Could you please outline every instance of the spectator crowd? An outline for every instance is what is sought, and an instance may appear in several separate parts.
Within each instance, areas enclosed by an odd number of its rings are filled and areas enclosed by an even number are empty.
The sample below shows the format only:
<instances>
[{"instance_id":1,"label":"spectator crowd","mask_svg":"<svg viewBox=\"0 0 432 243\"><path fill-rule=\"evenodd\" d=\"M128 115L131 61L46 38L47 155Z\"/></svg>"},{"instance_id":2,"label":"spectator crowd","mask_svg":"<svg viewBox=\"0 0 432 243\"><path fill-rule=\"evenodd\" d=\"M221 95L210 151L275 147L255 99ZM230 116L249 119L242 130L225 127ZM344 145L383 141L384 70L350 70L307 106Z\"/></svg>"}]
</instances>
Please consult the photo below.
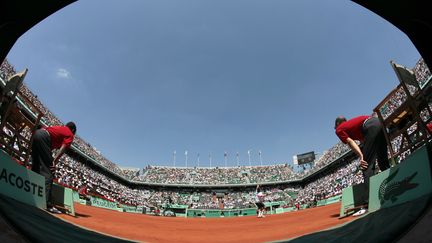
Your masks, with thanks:
<instances>
[{"instance_id":1,"label":"spectator crowd","mask_svg":"<svg viewBox=\"0 0 432 243\"><path fill-rule=\"evenodd\" d=\"M133 178L132 180L152 183L171 184L184 184L207 185L236 184L242 184L287 181L296 179L296 175L287 164L283 164L279 165L257 166L220 167L208 168L203 167L187 168L174 167L154 166L147 166L143 175Z\"/></svg>"},{"instance_id":2,"label":"spectator crowd","mask_svg":"<svg viewBox=\"0 0 432 243\"><path fill-rule=\"evenodd\" d=\"M413 69L414 73L416 77L417 82L418 82L420 87L422 87L425 83L431 79L432 75L430 70L424 61L423 57L422 59L421 57L420 59L416 64Z\"/></svg>"}]
</instances>

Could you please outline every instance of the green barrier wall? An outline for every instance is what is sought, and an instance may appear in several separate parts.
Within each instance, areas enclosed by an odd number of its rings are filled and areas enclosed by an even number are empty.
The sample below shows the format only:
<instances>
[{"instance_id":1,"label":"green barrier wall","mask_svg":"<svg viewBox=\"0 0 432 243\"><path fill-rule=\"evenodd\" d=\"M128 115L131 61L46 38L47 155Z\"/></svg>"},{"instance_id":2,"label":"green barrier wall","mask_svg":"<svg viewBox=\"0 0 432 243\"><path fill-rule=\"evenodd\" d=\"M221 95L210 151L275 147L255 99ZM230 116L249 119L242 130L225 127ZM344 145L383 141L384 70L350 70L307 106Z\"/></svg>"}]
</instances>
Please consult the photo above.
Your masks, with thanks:
<instances>
[{"instance_id":1,"label":"green barrier wall","mask_svg":"<svg viewBox=\"0 0 432 243\"><path fill-rule=\"evenodd\" d=\"M213 218L226 217L247 216L255 216L256 214L256 209L254 208L250 208L246 209L242 209L224 210L210 210L202 209L204 210L198 209L188 209L186 215L188 217L200 217Z\"/></svg>"},{"instance_id":2,"label":"green barrier wall","mask_svg":"<svg viewBox=\"0 0 432 243\"><path fill-rule=\"evenodd\" d=\"M119 209L117 206L117 203L115 202L108 201L103 199L91 196L91 206L92 206L109 209L117 211L123 211L123 209Z\"/></svg>"},{"instance_id":3,"label":"green barrier wall","mask_svg":"<svg viewBox=\"0 0 432 243\"><path fill-rule=\"evenodd\" d=\"M353 187L351 186L348 187L343 189L342 192L342 202L340 210L340 217L344 217L346 215L345 212L347 210L355 207L354 204Z\"/></svg>"},{"instance_id":4,"label":"green barrier wall","mask_svg":"<svg viewBox=\"0 0 432 243\"><path fill-rule=\"evenodd\" d=\"M295 210L295 207L290 207L282 209L285 211L283 212L290 212Z\"/></svg>"},{"instance_id":5,"label":"green barrier wall","mask_svg":"<svg viewBox=\"0 0 432 243\"><path fill-rule=\"evenodd\" d=\"M326 201L326 205L327 205L339 202L340 200L341 202L341 195L337 195L339 196L335 196L327 199Z\"/></svg>"},{"instance_id":6,"label":"green barrier wall","mask_svg":"<svg viewBox=\"0 0 432 243\"><path fill-rule=\"evenodd\" d=\"M76 202L80 202L80 200L79 193L77 191L73 191L73 201Z\"/></svg>"},{"instance_id":7,"label":"green barrier wall","mask_svg":"<svg viewBox=\"0 0 432 243\"><path fill-rule=\"evenodd\" d=\"M284 209L282 208L277 208L275 211L276 214L279 214L284 212Z\"/></svg>"},{"instance_id":8,"label":"green barrier wall","mask_svg":"<svg viewBox=\"0 0 432 243\"><path fill-rule=\"evenodd\" d=\"M355 185L343 189L342 192L342 196L341 200L342 200L340 211L340 217L342 217L346 216L346 210L352 209L356 207L360 206L366 202L368 197L367 193L367 189L366 184L363 183Z\"/></svg>"},{"instance_id":9,"label":"green barrier wall","mask_svg":"<svg viewBox=\"0 0 432 243\"><path fill-rule=\"evenodd\" d=\"M264 204L267 210L266 214L277 214L278 212L276 211L277 209L283 207L281 206L286 205L286 202L284 201L278 201L274 202L265 202Z\"/></svg>"},{"instance_id":10,"label":"green barrier wall","mask_svg":"<svg viewBox=\"0 0 432 243\"><path fill-rule=\"evenodd\" d=\"M415 199L432 192L432 186L430 168L430 159L427 152L427 147L423 146L410 155L401 163L396 166L370 178L369 205L369 211L374 211L379 209L396 205Z\"/></svg>"},{"instance_id":11,"label":"green barrier wall","mask_svg":"<svg viewBox=\"0 0 432 243\"><path fill-rule=\"evenodd\" d=\"M218 210L207 210L205 213L205 217L209 218L218 217L222 216L222 211Z\"/></svg>"},{"instance_id":12,"label":"green barrier wall","mask_svg":"<svg viewBox=\"0 0 432 243\"><path fill-rule=\"evenodd\" d=\"M45 190L45 181L44 177L32 171L28 170L24 167L18 164L7 154L4 151L0 150L0 193L7 196L15 199L22 202L42 209L46 209Z\"/></svg>"},{"instance_id":13,"label":"green barrier wall","mask_svg":"<svg viewBox=\"0 0 432 243\"><path fill-rule=\"evenodd\" d=\"M187 205L177 204L164 204L163 203L162 208L163 213L170 211L174 213L176 217L187 217L187 213L188 207Z\"/></svg>"},{"instance_id":14,"label":"green barrier wall","mask_svg":"<svg viewBox=\"0 0 432 243\"><path fill-rule=\"evenodd\" d=\"M284 201L278 201L274 202L266 202L263 204L267 207L271 207L284 205L287 203Z\"/></svg>"},{"instance_id":15,"label":"green barrier wall","mask_svg":"<svg viewBox=\"0 0 432 243\"><path fill-rule=\"evenodd\" d=\"M63 207L67 210L67 213L73 216L75 216L75 214L73 202L73 193L72 189L68 188L55 184L53 184L52 191L52 195L53 203L56 205Z\"/></svg>"},{"instance_id":16,"label":"green barrier wall","mask_svg":"<svg viewBox=\"0 0 432 243\"><path fill-rule=\"evenodd\" d=\"M327 199L322 199L324 200L320 200L317 202L317 206L323 206L327 204Z\"/></svg>"},{"instance_id":17,"label":"green barrier wall","mask_svg":"<svg viewBox=\"0 0 432 243\"><path fill-rule=\"evenodd\" d=\"M124 210L122 210L123 212L134 213L142 213L142 207L140 211L137 209L137 207L126 205L121 205L121 208Z\"/></svg>"}]
</instances>

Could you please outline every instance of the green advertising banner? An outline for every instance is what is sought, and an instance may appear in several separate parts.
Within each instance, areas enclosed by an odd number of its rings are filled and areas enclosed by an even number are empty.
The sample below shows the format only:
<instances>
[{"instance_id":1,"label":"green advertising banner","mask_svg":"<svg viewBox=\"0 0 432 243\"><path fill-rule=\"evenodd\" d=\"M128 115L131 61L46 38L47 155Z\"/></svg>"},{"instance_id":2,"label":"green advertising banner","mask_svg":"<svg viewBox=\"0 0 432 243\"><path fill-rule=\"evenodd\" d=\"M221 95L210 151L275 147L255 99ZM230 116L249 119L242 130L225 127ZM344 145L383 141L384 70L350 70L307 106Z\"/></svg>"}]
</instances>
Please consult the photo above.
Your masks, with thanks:
<instances>
[{"instance_id":1,"label":"green advertising banner","mask_svg":"<svg viewBox=\"0 0 432 243\"><path fill-rule=\"evenodd\" d=\"M108 201L103 199L91 196L91 206L99 207L114 210L119 211L123 211L123 209L119 209L117 206L117 203L115 202Z\"/></svg>"},{"instance_id":2,"label":"green advertising banner","mask_svg":"<svg viewBox=\"0 0 432 243\"><path fill-rule=\"evenodd\" d=\"M428 156L426 145L411 154L400 164L370 178L369 207L369 211L374 211L382 208L394 206L414 199L432 192L432 186L430 170L430 159Z\"/></svg>"},{"instance_id":3,"label":"green advertising banner","mask_svg":"<svg viewBox=\"0 0 432 243\"><path fill-rule=\"evenodd\" d=\"M15 199L22 202L42 209L46 209L45 190L45 181L44 177L34 172L29 170L13 161L10 156L3 151L0 151L0 193L7 196Z\"/></svg>"}]
</instances>

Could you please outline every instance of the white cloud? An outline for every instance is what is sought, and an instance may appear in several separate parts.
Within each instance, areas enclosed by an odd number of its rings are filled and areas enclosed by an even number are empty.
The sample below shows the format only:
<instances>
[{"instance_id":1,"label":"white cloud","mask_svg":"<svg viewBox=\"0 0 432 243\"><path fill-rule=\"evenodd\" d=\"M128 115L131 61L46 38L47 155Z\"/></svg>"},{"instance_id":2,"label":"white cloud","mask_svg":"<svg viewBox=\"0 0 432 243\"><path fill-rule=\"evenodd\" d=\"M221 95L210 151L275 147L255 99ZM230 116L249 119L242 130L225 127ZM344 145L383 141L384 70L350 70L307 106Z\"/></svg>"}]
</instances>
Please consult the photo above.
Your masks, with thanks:
<instances>
[{"instance_id":1,"label":"white cloud","mask_svg":"<svg viewBox=\"0 0 432 243\"><path fill-rule=\"evenodd\" d=\"M71 73L67 70L63 68L58 68L60 69L57 69L56 75L58 78L67 79L71 79Z\"/></svg>"}]
</instances>

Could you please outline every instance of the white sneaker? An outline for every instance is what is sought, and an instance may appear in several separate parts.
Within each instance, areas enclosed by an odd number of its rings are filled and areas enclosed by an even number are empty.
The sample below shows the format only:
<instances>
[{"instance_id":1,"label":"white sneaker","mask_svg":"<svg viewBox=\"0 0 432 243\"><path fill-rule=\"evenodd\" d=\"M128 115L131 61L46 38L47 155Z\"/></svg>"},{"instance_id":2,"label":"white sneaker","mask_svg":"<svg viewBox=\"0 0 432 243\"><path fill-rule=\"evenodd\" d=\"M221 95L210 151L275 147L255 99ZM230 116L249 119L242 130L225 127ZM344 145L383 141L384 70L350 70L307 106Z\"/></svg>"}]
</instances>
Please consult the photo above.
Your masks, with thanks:
<instances>
[{"instance_id":1,"label":"white sneaker","mask_svg":"<svg viewBox=\"0 0 432 243\"><path fill-rule=\"evenodd\" d=\"M51 207L47 209L49 210L48 211L52 213L58 214L62 214L62 212L56 208L55 207Z\"/></svg>"},{"instance_id":2,"label":"white sneaker","mask_svg":"<svg viewBox=\"0 0 432 243\"><path fill-rule=\"evenodd\" d=\"M353 216L358 217L356 216L360 216L368 212L367 211L366 209L362 209L353 214Z\"/></svg>"}]
</instances>

